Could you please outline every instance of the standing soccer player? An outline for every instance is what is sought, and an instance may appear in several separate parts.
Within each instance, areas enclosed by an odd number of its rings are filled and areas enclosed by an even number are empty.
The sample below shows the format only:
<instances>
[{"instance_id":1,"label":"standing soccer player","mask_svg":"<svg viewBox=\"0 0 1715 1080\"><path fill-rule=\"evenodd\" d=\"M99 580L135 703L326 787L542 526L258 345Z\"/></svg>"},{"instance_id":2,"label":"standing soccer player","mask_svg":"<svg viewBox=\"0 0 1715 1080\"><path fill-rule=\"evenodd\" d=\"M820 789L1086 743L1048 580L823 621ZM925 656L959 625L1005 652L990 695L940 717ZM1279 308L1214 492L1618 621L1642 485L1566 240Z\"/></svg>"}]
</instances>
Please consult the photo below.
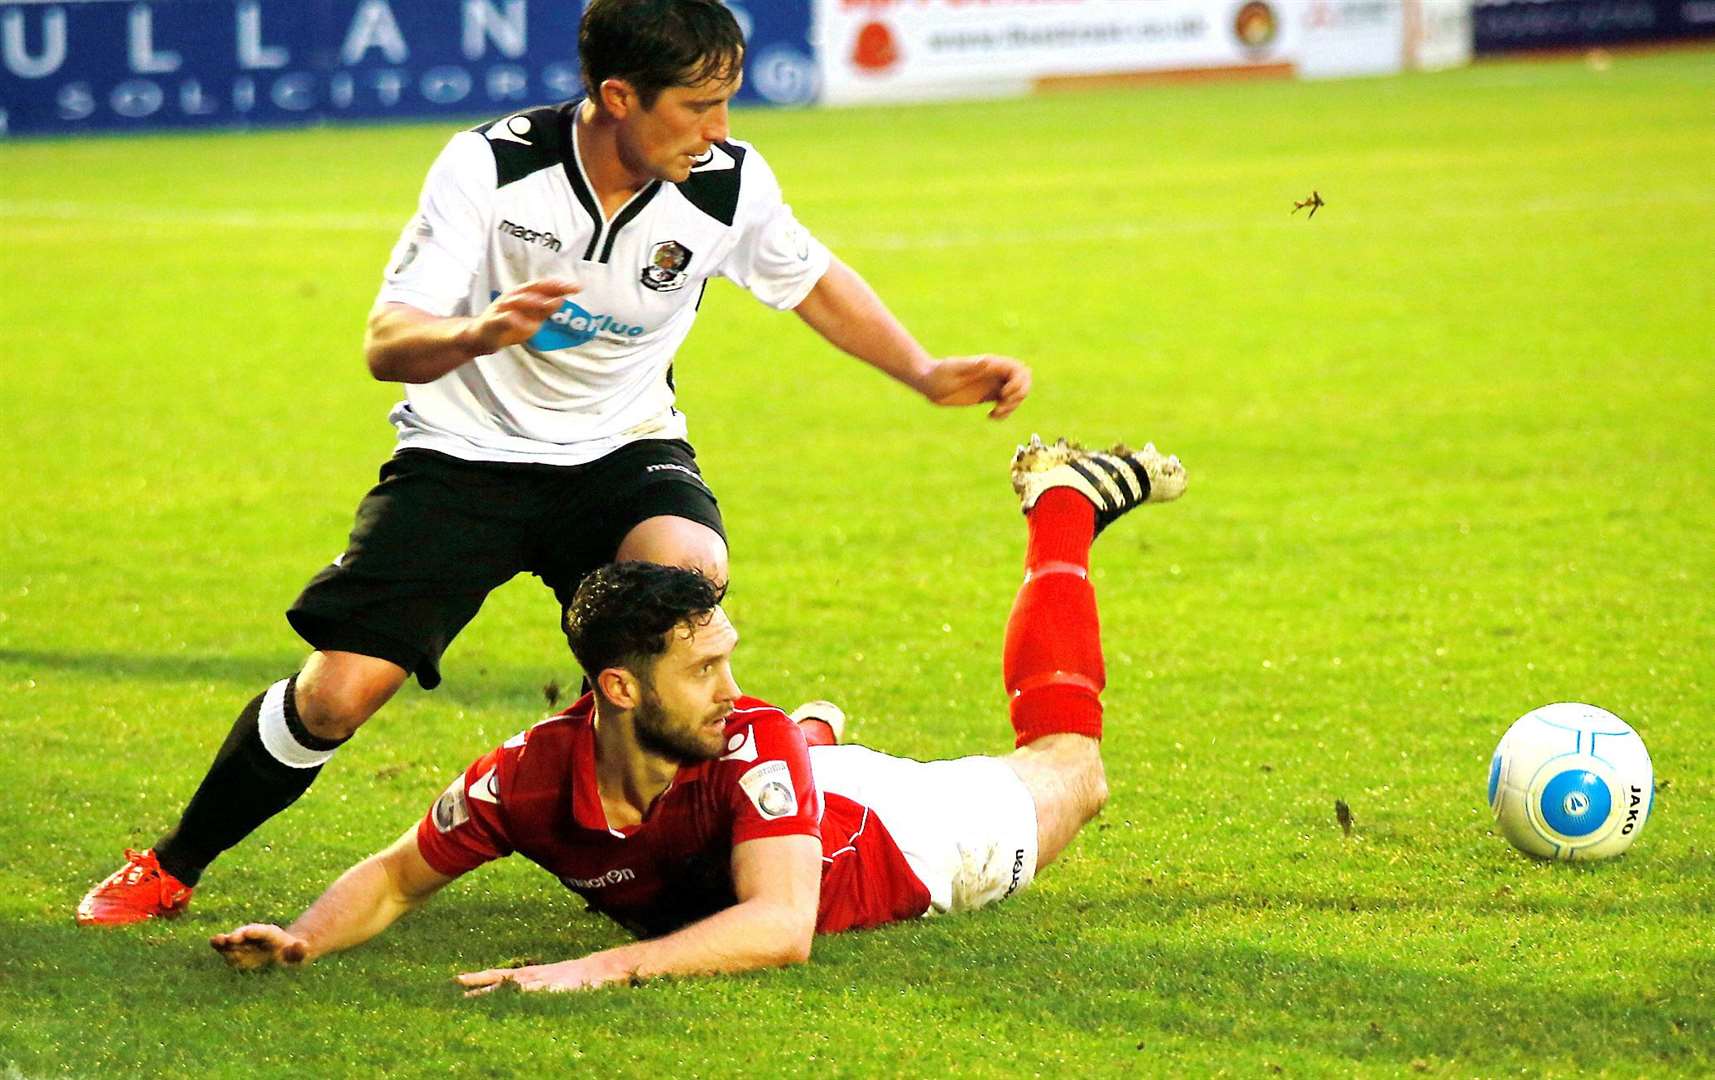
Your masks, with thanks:
<instances>
[{"instance_id":1,"label":"standing soccer player","mask_svg":"<svg viewBox=\"0 0 1715 1080\"><path fill-rule=\"evenodd\" d=\"M993 402L992 417L1009 415L1029 392L1029 369L1006 356L932 358L870 289L796 221L756 148L728 137L728 104L740 82L744 44L737 23L719 0L592 0L580 24L579 47L587 98L510 115L454 136L429 171L418 209L392 253L364 341L373 377L406 384L406 399L391 412L398 448L359 507L346 552L313 578L287 614L313 651L300 671L275 683L245 706L176 826L85 895L76 912L80 924L121 924L182 912L204 870L216 857L301 796L336 750L414 674L425 689L440 683L440 656L492 590L523 570L541 577L563 606L589 571L616 558L691 567L724 582L728 554L718 502L701 476L674 393L673 364L710 276L728 277L774 308L794 311L830 343L945 406Z\"/></svg>"}]
</instances>

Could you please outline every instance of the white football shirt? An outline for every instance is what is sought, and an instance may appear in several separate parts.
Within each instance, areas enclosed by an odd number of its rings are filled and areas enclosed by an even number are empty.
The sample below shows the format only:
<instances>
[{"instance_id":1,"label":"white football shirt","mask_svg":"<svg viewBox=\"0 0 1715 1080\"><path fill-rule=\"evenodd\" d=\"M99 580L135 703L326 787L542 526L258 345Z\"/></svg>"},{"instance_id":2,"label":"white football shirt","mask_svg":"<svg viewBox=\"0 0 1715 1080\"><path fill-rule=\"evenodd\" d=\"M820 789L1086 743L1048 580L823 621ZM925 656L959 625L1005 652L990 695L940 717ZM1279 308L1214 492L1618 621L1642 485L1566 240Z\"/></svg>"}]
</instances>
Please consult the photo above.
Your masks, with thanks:
<instances>
[{"instance_id":1,"label":"white football shirt","mask_svg":"<svg viewBox=\"0 0 1715 1080\"><path fill-rule=\"evenodd\" d=\"M726 276L778 310L795 308L828 270L830 253L796 221L762 155L740 140L716 144L683 183L650 182L610 219L605 217L579 159L574 119L579 101L514 114L453 136L427 175L417 214L404 230L388 264L378 301L404 303L438 316L479 314L500 292L551 274L572 278L583 285L529 341L474 360L430 383L411 385L389 417L399 432L398 446L430 449L468 460L582 464L641 438L685 438L687 423L674 404L673 357L691 329L708 277Z\"/></svg>"}]
</instances>

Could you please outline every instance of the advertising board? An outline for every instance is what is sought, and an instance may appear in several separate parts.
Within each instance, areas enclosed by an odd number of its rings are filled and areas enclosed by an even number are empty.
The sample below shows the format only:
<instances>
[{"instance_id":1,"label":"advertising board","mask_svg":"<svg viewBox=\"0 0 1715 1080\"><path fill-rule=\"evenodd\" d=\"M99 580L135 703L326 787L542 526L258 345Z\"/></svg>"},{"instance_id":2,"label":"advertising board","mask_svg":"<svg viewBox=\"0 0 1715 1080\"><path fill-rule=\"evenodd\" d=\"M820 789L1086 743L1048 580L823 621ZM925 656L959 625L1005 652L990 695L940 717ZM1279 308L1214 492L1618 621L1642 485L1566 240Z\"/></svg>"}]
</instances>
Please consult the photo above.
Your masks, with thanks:
<instances>
[{"instance_id":1,"label":"advertising board","mask_svg":"<svg viewBox=\"0 0 1715 1080\"><path fill-rule=\"evenodd\" d=\"M576 50L579 0L124 0L53 3L0 0L0 135L292 123L326 120L498 115L518 107L568 98L582 93ZM729 5L750 37L742 101L800 105L816 99L818 74L808 44L810 10L804 0L737 0Z\"/></svg>"}]
</instances>

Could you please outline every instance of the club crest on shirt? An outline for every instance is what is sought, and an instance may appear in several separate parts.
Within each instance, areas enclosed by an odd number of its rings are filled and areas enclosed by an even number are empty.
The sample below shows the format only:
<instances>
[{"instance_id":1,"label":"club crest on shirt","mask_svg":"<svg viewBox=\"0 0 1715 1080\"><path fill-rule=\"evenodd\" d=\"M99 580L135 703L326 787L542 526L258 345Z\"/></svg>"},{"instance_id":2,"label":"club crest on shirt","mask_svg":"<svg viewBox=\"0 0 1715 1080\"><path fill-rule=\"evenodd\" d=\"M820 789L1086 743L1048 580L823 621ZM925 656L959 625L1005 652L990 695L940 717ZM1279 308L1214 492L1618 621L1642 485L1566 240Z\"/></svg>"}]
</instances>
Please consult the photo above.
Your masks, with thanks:
<instances>
[{"instance_id":1,"label":"club crest on shirt","mask_svg":"<svg viewBox=\"0 0 1715 1080\"><path fill-rule=\"evenodd\" d=\"M432 819L438 832L445 833L471 820L466 796L464 779L461 775L444 791L434 804L431 813Z\"/></svg>"},{"instance_id":2,"label":"club crest on shirt","mask_svg":"<svg viewBox=\"0 0 1715 1080\"><path fill-rule=\"evenodd\" d=\"M689 277L685 270L693 256L693 252L679 242L670 240L656 245L651 250L649 262L641 271L641 282L645 287L658 292L676 291L684 286Z\"/></svg>"},{"instance_id":3,"label":"club crest on shirt","mask_svg":"<svg viewBox=\"0 0 1715 1080\"><path fill-rule=\"evenodd\" d=\"M762 817L770 820L792 816L798 811L789 768L784 761L767 761L753 767L740 777L740 786Z\"/></svg>"}]
</instances>

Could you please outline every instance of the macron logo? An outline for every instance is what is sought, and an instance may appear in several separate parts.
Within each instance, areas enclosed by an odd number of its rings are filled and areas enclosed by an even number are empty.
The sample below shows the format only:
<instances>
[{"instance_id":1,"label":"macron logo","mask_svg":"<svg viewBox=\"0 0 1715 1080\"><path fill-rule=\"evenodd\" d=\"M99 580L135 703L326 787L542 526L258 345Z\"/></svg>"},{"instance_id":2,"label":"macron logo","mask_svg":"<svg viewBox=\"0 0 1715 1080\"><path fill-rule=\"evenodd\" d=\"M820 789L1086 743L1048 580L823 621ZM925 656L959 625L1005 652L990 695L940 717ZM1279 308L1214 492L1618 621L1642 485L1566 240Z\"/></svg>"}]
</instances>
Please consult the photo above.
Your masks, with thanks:
<instances>
[{"instance_id":1,"label":"macron logo","mask_svg":"<svg viewBox=\"0 0 1715 1080\"><path fill-rule=\"evenodd\" d=\"M577 890L593 890L634 880L636 876L631 868L617 868L595 876L586 878L571 876L562 876L560 880L568 887Z\"/></svg>"},{"instance_id":2,"label":"macron logo","mask_svg":"<svg viewBox=\"0 0 1715 1080\"><path fill-rule=\"evenodd\" d=\"M501 233L531 244L539 244L556 253L561 251L562 244L555 234L545 231L541 231L522 226L508 220L503 220L497 228Z\"/></svg>"}]
</instances>

